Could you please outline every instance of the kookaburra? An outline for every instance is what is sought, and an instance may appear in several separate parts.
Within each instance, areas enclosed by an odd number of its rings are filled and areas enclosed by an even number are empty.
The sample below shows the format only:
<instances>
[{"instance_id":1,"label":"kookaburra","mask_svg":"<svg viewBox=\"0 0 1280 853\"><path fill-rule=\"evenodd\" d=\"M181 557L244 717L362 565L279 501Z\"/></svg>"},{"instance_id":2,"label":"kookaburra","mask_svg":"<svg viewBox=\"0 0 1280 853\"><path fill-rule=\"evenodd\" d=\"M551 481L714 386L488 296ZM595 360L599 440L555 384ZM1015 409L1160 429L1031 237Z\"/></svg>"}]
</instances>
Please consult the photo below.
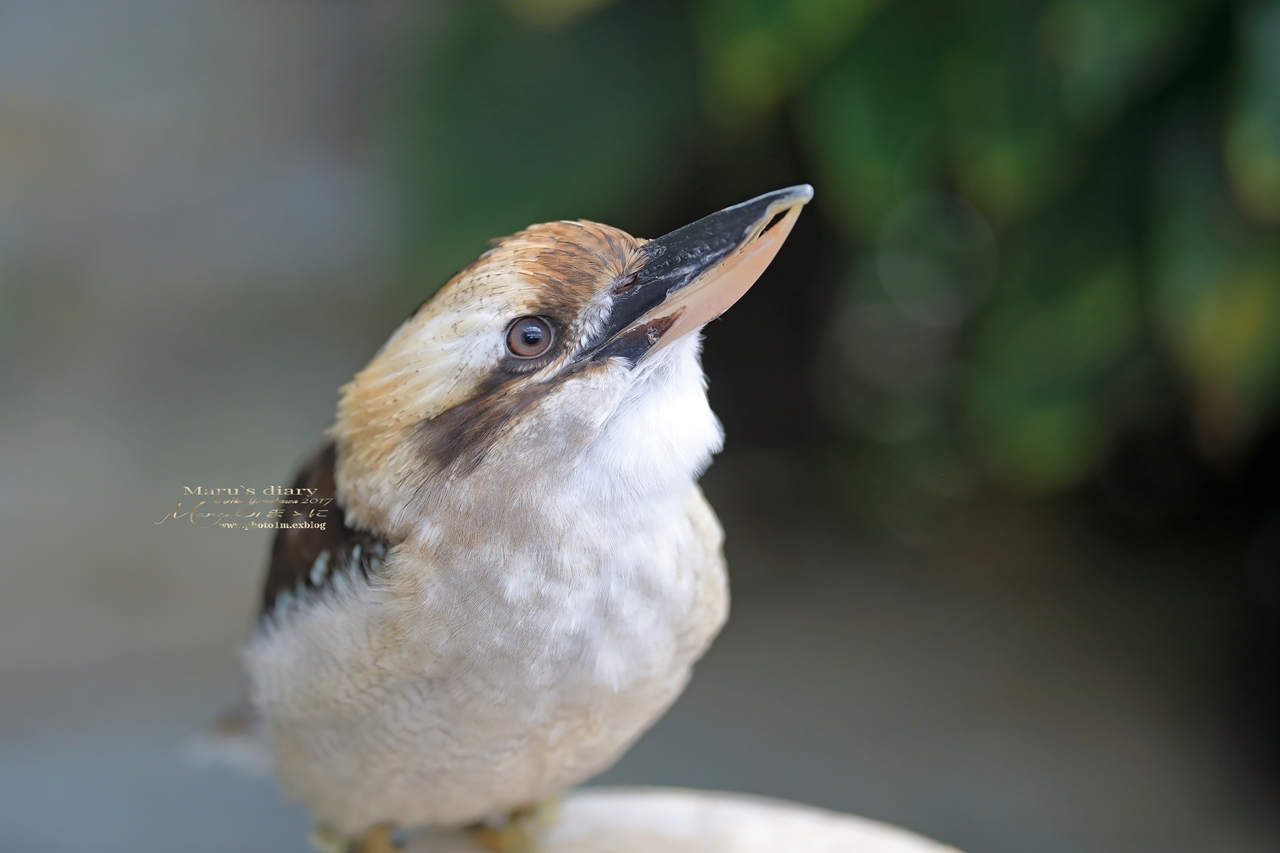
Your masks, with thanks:
<instances>
[{"instance_id":1,"label":"kookaburra","mask_svg":"<svg viewBox=\"0 0 1280 853\"><path fill-rule=\"evenodd\" d=\"M727 616L728 596L721 527L695 482L722 444L722 429L709 407L699 355L701 328L740 298L775 256L813 190L807 184L762 195L647 242L600 223L561 221L534 226L496 242L406 320L341 393L330 443L301 469L296 485L333 499L324 528L280 528L273 545L258 625L244 652L252 704L266 728L274 773L286 791L306 804L328 839L370 839L391 827L497 825L502 818L541 803L609 766L671 705Z\"/></svg>"}]
</instances>

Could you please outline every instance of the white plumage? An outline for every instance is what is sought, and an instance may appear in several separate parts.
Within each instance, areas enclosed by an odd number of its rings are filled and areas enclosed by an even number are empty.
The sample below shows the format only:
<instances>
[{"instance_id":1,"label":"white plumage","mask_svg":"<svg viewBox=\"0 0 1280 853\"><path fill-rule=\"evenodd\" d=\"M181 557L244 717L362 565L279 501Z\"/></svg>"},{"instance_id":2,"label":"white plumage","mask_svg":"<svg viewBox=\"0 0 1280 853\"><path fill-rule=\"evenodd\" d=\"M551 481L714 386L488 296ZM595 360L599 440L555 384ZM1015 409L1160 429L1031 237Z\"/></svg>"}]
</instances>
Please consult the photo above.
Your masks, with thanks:
<instances>
[{"instance_id":1,"label":"white plumage","mask_svg":"<svg viewBox=\"0 0 1280 853\"><path fill-rule=\"evenodd\" d=\"M525 441L487 459L484 474L443 488L457 498L449 513L427 518L387 557L385 581L342 583L311 605L284 615L285 631L266 621L244 652L253 702L268 723L276 773L286 790L311 806L318 821L348 835L378 823L463 824L549 798L610 765L680 695L692 668L727 617L727 584L719 523L694 482L721 443L721 430L707 404L694 335L655 354L615 400L593 393L598 409L612 409L576 460L566 460L555 441ZM553 431L561 418L552 406L543 427Z\"/></svg>"}]
</instances>

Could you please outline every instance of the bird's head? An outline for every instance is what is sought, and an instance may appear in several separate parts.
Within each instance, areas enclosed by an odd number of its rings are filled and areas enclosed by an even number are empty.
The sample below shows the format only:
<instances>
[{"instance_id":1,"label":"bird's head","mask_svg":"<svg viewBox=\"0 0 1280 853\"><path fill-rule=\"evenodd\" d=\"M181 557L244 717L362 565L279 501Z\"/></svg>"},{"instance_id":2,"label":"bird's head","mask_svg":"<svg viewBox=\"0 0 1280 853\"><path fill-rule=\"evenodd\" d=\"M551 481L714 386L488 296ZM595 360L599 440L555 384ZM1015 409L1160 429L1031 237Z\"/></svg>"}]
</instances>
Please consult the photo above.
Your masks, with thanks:
<instances>
[{"instance_id":1,"label":"bird's head","mask_svg":"<svg viewBox=\"0 0 1280 853\"><path fill-rule=\"evenodd\" d=\"M622 500L697 477L721 442L721 430L708 406L698 353L700 329L740 298L775 256L813 190L804 185L770 193L711 215L648 242L609 226L583 221L540 224L498 241L408 318L342 392L333 434L337 447L336 485L349 517L359 525L395 537L441 502L499 509L526 499L546 501L551 483L573 480L580 492Z\"/></svg>"}]
</instances>

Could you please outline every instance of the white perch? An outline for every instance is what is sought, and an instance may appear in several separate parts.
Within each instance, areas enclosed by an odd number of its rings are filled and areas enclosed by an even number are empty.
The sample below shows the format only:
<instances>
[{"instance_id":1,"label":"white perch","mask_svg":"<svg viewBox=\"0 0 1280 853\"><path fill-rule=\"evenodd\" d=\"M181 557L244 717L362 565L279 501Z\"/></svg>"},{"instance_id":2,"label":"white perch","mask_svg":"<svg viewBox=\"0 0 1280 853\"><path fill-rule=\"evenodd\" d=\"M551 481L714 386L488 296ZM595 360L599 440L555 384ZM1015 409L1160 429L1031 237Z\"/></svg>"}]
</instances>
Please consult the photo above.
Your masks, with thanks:
<instances>
[{"instance_id":1,"label":"white perch","mask_svg":"<svg viewBox=\"0 0 1280 853\"><path fill-rule=\"evenodd\" d=\"M573 791L563 801L557 821L542 838L542 853L959 853L955 849L928 840L900 828L857 817L779 800L734 794L667 788L590 788ZM422 836L407 847L404 853L476 853L482 849L463 833Z\"/></svg>"}]
</instances>

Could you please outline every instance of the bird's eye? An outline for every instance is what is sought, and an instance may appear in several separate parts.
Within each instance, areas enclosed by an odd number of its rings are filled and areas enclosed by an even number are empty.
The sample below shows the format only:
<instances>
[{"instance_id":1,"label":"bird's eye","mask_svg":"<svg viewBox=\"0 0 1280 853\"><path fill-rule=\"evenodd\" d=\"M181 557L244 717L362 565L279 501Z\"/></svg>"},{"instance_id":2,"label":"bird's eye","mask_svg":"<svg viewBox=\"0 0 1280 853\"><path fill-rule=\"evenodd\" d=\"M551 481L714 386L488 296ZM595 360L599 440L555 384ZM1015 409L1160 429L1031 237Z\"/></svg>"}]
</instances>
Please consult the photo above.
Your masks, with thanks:
<instances>
[{"instance_id":1,"label":"bird's eye","mask_svg":"<svg viewBox=\"0 0 1280 853\"><path fill-rule=\"evenodd\" d=\"M520 358L534 358L544 354L553 343L553 331L550 325L542 318L531 316L518 319L510 326L507 335L507 348L514 355Z\"/></svg>"}]
</instances>

